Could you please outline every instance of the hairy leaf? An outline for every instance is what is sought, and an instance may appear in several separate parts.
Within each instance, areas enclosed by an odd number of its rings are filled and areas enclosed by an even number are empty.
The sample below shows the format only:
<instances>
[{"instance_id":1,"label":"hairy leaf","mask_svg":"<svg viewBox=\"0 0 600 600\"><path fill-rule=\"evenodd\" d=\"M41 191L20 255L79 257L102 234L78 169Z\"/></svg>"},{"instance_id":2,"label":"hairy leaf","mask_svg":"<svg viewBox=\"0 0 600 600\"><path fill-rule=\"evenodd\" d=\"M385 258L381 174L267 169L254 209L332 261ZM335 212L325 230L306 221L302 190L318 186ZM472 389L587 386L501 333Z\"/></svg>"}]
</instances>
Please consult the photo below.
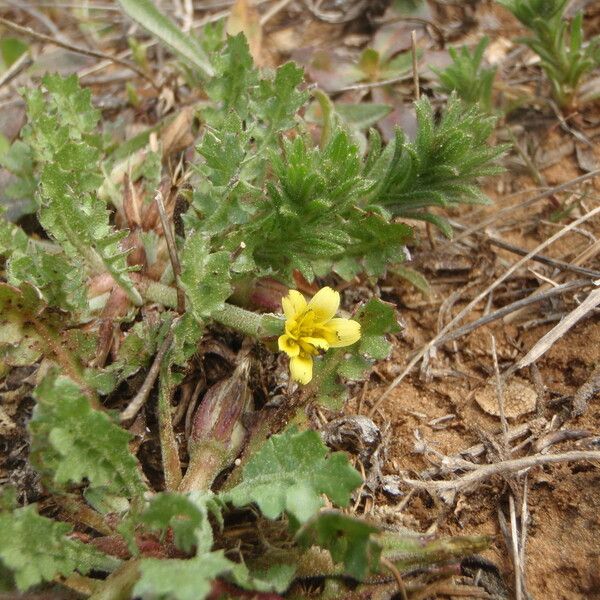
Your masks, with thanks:
<instances>
[{"instance_id":1,"label":"hairy leaf","mask_svg":"<svg viewBox=\"0 0 600 600\"><path fill-rule=\"evenodd\" d=\"M78 571L84 575L92 569L108 572L116 568L120 561L112 557L106 556L93 547L67 537L72 528L68 525L39 515L33 504L23 508L11 512L0 512L0 563L13 572L18 589L23 591L44 581L50 581L58 575L68 576Z\"/></svg>"},{"instance_id":2,"label":"hairy leaf","mask_svg":"<svg viewBox=\"0 0 600 600\"><path fill-rule=\"evenodd\" d=\"M289 430L281 434L272 436L260 450L253 456L243 470L243 482L222 496L238 507L255 502L266 517L274 519L286 512L300 522L305 522L315 514L322 505L321 494L326 494L332 501L340 506L347 506L351 492L361 484L361 477L349 464L345 455L339 452L328 455L328 450L316 432Z\"/></svg>"},{"instance_id":3,"label":"hairy leaf","mask_svg":"<svg viewBox=\"0 0 600 600\"><path fill-rule=\"evenodd\" d=\"M211 550L213 541L212 528L207 518L210 513L222 526L221 505L217 498L210 492L194 493L187 495L171 493L162 493L155 496L148 507L141 516L141 521L152 529L165 531L170 527L173 532L175 545L184 552L189 553L196 547L199 555Z\"/></svg>"},{"instance_id":4,"label":"hairy leaf","mask_svg":"<svg viewBox=\"0 0 600 600\"><path fill-rule=\"evenodd\" d=\"M113 422L107 413L93 409L78 385L68 378L51 373L44 379L35 392L37 403L30 424L32 436L31 451L31 460L42 472L50 474L57 484L75 483L80 484L86 479L92 487L105 487L107 491L134 497L144 493L145 487L135 458L130 452L128 446L130 434Z\"/></svg>"},{"instance_id":5,"label":"hairy leaf","mask_svg":"<svg viewBox=\"0 0 600 600\"><path fill-rule=\"evenodd\" d=\"M72 265L80 266L82 258L91 274L109 273L135 304L142 304L141 298L127 273L132 270L120 245L127 232L116 232L109 221L109 214L103 202L99 201L95 194L103 179L100 168L100 136L95 133L99 112L92 107L90 90L82 90L75 75L63 79L57 75L46 75L43 79L44 89L29 90L25 95L29 122L23 130L23 137L33 150L33 154L41 170L39 192L41 203L39 219L46 232L59 242Z\"/></svg>"},{"instance_id":6,"label":"hairy leaf","mask_svg":"<svg viewBox=\"0 0 600 600\"><path fill-rule=\"evenodd\" d=\"M192 312L199 321L216 311L222 309L225 301L231 293L229 265L230 267L230 256L228 252L223 251L211 253L208 239L200 232L193 232L187 239L181 255L182 270L181 283L189 301Z\"/></svg>"},{"instance_id":7,"label":"hairy leaf","mask_svg":"<svg viewBox=\"0 0 600 600\"><path fill-rule=\"evenodd\" d=\"M364 579L369 573L377 570L381 549L380 545L371 537L379 532L378 528L363 521L343 514L336 511L323 511L302 526L296 535L296 539L301 545L308 547L318 545L329 550L334 561L343 563L345 571L348 575L360 581Z\"/></svg>"},{"instance_id":8,"label":"hairy leaf","mask_svg":"<svg viewBox=\"0 0 600 600\"><path fill-rule=\"evenodd\" d=\"M202 600L208 596L211 590L211 582L218 576L230 571L235 564L225 558L222 551L199 555L189 560L169 559L160 560L156 559L144 559L140 564L141 576L133 591L134 595L150 600Z\"/></svg>"}]
</instances>

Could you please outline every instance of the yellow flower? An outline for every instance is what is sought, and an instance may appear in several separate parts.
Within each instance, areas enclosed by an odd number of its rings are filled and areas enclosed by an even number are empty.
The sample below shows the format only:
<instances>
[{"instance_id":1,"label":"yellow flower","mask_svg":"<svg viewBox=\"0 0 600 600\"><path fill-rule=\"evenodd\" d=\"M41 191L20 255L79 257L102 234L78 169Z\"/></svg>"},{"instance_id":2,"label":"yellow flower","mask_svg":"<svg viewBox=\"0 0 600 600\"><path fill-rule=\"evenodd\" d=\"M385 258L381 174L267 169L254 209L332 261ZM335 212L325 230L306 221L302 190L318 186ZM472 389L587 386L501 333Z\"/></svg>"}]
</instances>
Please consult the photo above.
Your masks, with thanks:
<instances>
[{"instance_id":1,"label":"yellow flower","mask_svg":"<svg viewBox=\"0 0 600 600\"><path fill-rule=\"evenodd\" d=\"M313 357L321 350L352 345L360 338L360 324L356 321L343 318L334 318L340 303L340 296L338 292L329 287L323 288L307 303L303 295L295 290L290 290L288 296L282 298L282 307L286 319L285 333L278 338L279 349L290 357L290 370L292 379L306 385L312 379Z\"/></svg>"}]
</instances>

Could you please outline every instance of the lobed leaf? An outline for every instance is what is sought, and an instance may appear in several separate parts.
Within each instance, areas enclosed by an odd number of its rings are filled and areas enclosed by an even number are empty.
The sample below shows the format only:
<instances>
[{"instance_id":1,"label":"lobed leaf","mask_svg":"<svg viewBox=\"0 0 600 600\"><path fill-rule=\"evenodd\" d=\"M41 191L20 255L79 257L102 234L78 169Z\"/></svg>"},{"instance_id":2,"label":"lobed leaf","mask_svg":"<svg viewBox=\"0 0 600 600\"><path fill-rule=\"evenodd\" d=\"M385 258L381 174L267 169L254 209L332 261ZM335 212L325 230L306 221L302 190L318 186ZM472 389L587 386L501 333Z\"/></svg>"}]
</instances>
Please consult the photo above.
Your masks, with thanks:
<instances>
[{"instance_id":1,"label":"lobed leaf","mask_svg":"<svg viewBox=\"0 0 600 600\"><path fill-rule=\"evenodd\" d=\"M223 500L232 502L236 506L243 506L255 502L266 517L274 519L286 512L300 523L307 522L322 506L321 494L325 494L335 503L340 506L347 506L351 492L359 486L362 480L358 472L351 467L346 456L339 451L328 456L328 450L316 432L289 430L281 434L273 435L245 466L241 483L223 495Z\"/></svg>"},{"instance_id":2,"label":"lobed leaf","mask_svg":"<svg viewBox=\"0 0 600 600\"><path fill-rule=\"evenodd\" d=\"M210 594L212 587L211 582L218 576L231 571L234 564L223 555L223 551L203 554L188 560L172 559L145 559L141 561L140 566L141 576L134 588L133 593L136 597L140 597L150 600L202 600Z\"/></svg>"},{"instance_id":3,"label":"lobed leaf","mask_svg":"<svg viewBox=\"0 0 600 600\"><path fill-rule=\"evenodd\" d=\"M141 516L141 522L151 529L165 531L170 527L173 532L175 545L184 552L189 553L196 547L198 555L210 551L213 543L213 536L211 524L208 520L209 513L222 525L221 505L219 500L210 492L186 494L162 493L156 495Z\"/></svg>"},{"instance_id":4,"label":"lobed leaf","mask_svg":"<svg viewBox=\"0 0 600 600\"><path fill-rule=\"evenodd\" d=\"M345 573L359 581L364 580L368 574L376 571L381 553L381 546L372 537L379 532L378 528L366 522L341 513L336 511L323 511L302 526L296 535L297 542L307 548L316 545L328 549L333 560L344 565Z\"/></svg>"},{"instance_id":5,"label":"lobed leaf","mask_svg":"<svg viewBox=\"0 0 600 600\"><path fill-rule=\"evenodd\" d=\"M68 525L39 515L33 504L10 512L0 512L0 564L6 567L13 573L18 590L24 591L45 581L52 581L57 575L70 576L76 571L84 575L91 570L110 572L118 566L121 561L105 555L91 546L67 537L72 528Z\"/></svg>"},{"instance_id":6,"label":"lobed leaf","mask_svg":"<svg viewBox=\"0 0 600 600\"><path fill-rule=\"evenodd\" d=\"M125 495L132 498L140 496L146 489L135 458L130 452L128 446L130 434L113 422L107 413L93 409L78 385L68 378L51 372L39 385L34 393L37 403L29 426L31 433L31 460L37 469L52 476L53 480L59 484L89 482L90 487L105 487L107 491Z\"/></svg>"}]
</instances>

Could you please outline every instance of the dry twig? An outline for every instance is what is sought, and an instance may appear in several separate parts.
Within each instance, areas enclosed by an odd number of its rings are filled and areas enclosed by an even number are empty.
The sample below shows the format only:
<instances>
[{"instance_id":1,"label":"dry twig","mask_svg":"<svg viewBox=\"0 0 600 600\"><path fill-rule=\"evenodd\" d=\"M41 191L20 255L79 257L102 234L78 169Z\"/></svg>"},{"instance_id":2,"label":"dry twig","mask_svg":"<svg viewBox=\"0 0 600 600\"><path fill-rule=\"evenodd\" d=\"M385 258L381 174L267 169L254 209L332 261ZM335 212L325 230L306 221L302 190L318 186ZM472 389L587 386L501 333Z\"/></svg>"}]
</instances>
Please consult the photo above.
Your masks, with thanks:
<instances>
[{"instance_id":1,"label":"dry twig","mask_svg":"<svg viewBox=\"0 0 600 600\"><path fill-rule=\"evenodd\" d=\"M147 400L156 380L158 376L163 359L166 353L169 349L173 340L173 326L171 330L164 339L157 353L145 380L140 389L125 409L120 413L120 421L123 422L130 420L136 415Z\"/></svg>"},{"instance_id":2,"label":"dry twig","mask_svg":"<svg viewBox=\"0 0 600 600\"><path fill-rule=\"evenodd\" d=\"M600 289L594 289L584 301L564 318L551 330L539 340L534 345L524 357L508 370L506 374L512 373L529 365L535 361L551 348L554 343L568 332L578 321L584 317L600 303Z\"/></svg>"},{"instance_id":3,"label":"dry twig","mask_svg":"<svg viewBox=\"0 0 600 600\"><path fill-rule=\"evenodd\" d=\"M73 45L44 34L35 31L30 28L18 25L0 16L0 24L13 31L33 38L39 41L55 45L76 53L96 58L107 60L125 67L129 69L150 83L155 89L159 89L157 85L151 77L133 63L103 52L88 49Z\"/></svg>"},{"instance_id":4,"label":"dry twig","mask_svg":"<svg viewBox=\"0 0 600 600\"><path fill-rule=\"evenodd\" d=\"M167 246L175 280L177 295L177 312L182 315L185 310L185 294L181 287L180 283L181 267L177 252L174 235L167 217L164 206L162 192L158 190L155 197L155 201L157 206Z\"/></svg>"},{"instance_id":5,"label":"dry twig","mask_svg":"<svg viewBox=\"0 0 600 600\"><path fill-rule=\"evenodd\" d=\"M467 324L444 336L438 342L439 345L455 340L482 326L499 319L524 307L535 303L542 302L569 291L592 285L592 281L585 279L579 279L559 285L546 291L535 293L527 297L512 303L497 310L472 322Z\"/></svg>"},{"instance_id":6,"label":"dry twig","mask_svg":"<svg viewBox=\"0 0 600 600\"><path fill-rule=\"evenodd\" d=\"M503 461L491 464L482 465L466 475L457 479L448 481L423 481L404 478L404 482L413 487L433 492L454 491L463 491L478 483L482 482L496 475L516 472L536 466L567 462L600 460L600 451L573 451L552 455L543 455L539 454L516 459Z\"/></svg>"},{"instance_id":7,"label":"dry twig","mask_svg":"<svg viewBox=\"0 0 600 600\"><path fill-rule=\"evenodd\" d=\"M515 210L526 208L538 202L586 181L594 178L600 176L600 169L598 169L548 189L521 203L515 206L508 206L499 210L490 216L479 220L477 224L467 229L453 239L451 243L456 243L495 222L502 219L510 214L514 214Z\"/></svg>"},{"instance_id":8,"label":"dry twig","mask_svg":"<svg viewBox=\"0 0 600 600\"><path fill-rule=\"evenodd\" d=\"M581 386L577 390L574 397L572 415L575 416L579 416L586 411L589 399L600 390L600 364L594 370L588 380Z\"/></svg>"}]
</instances>

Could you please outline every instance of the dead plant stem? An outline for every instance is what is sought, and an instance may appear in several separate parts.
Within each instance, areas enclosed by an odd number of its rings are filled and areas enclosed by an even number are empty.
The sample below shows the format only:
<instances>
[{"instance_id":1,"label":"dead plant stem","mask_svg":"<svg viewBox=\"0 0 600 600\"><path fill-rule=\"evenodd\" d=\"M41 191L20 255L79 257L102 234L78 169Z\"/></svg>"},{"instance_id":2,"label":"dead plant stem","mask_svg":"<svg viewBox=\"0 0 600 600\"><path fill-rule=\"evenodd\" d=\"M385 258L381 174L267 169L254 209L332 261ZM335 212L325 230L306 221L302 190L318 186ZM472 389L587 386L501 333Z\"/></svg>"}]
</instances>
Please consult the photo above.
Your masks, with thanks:
<instances>
[{"instance_id":1,"label":"dead plant stem","mask_svg":"<svg viewBox=\"0 0 600 600\"><path fill-rule=\"evenodd\" d=\"M174 335L172 327L158 350L150 369L141 387L129 404L120 414L120 421L125 422L135 417L147 400L157 378L165 355L172 343Z\"/></svg>"},{"instance_id":2,"label":"dead plant stem","mask_svg":"<svg viewBox=\"0 0 600 600\"><path fill-rule=\"evenodd\" d=\"M479 483L499 474L505 474L519 471L542 465L569 462L600 460L600 451L573 451L551 455L544 455L538 454L517 459L503 461L491 464L482 465L475 470L457 479L449 481L425 481L405 479L404 482L418 489L440 492L445 491L457 491L464 490L475 484Z\"/></svg>"},{"instance_id":3,"label":"dead plant stem","mask_svg":"<svg viewBox=\"0 0 600 600\"><path fill-rule=\"evenodd\" d=\"M594 178L600 176L600 168L590 172L539 193L527 200L515 206L508 206L496 212L489 217L478 220L477 224L467 229L453 239L452 243L458 242L465 238L510 214L514 214L515 210L526 208L557 193L564 191L574 186Z\"/></svg>"},{"instance_id":4,"label":"dead plant stem","mask_svg":"<svg viewBox=\"0 0 600 600\"><path fill-rule=\"evenodd\" d=\"M512 544L512 554L515 582L515 600L523 600L521 581L521 576L522 566L520 562L519 545L519 537L517 527L514 497L511 492L509 496L510 528Z\"/></svg>"},{"instance_id":5,"label":"dead plant stem","mask_svg":"<svg viewBox=\"0 0 600 600\"><path fill-rule=\"evenodd\" d=\"M174 235L165 210L162 193L159 189L155 196L155 200L158 210L169 255L173 271L177 294L177 310L179 314L183 314L185 310L185 294L180 284L181 268L180 262L178 256Z\"/></svg>"},{"instance_id":6,"label":"dead plant stem","mask_svg":"<svg viewBox=\"0 0 600 600\"><path fill-rule=\"evenodd\" d=\"M155 89L159 89L157 85L151 77L133 63L103 52L88 49L68 43L38 32L30 28L19 25L0 16L0 24L13 31L33 38L39 41L51 44L79 54L109 61L127 68L134 72L152 85Z\"/></svg>"}]
</instances>

